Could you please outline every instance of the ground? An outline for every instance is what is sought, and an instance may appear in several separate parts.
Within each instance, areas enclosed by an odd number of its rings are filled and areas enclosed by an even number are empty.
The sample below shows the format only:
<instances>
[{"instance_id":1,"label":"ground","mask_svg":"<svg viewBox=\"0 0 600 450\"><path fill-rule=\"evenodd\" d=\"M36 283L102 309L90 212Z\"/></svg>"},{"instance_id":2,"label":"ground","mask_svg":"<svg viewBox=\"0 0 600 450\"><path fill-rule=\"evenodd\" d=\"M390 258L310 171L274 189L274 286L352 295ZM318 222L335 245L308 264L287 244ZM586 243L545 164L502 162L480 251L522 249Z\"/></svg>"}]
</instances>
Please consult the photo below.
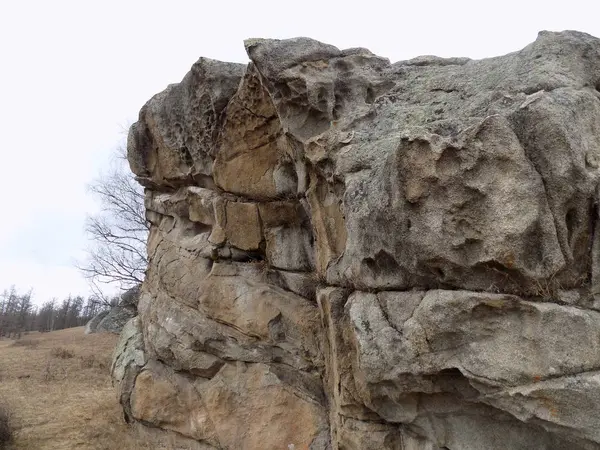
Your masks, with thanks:
<instances>
[{"instance_id":1,"label":"ground","mask_svg":"<svg viewBox=\"0 0 600 450\"><path fill-rule=\"evenodd\" d=\"M168 444L151 443L149 439L127 425L124 421L109 374L111 355L118 338L115 334L97 334L85 335L83 326L49 333L32 333L24 336L18 341L0 339L0 404L4 404L10 410L15 437L11 450L69 450L73 449L90 450L122 450L170 448Z\"/></svg>"}]
</instances>

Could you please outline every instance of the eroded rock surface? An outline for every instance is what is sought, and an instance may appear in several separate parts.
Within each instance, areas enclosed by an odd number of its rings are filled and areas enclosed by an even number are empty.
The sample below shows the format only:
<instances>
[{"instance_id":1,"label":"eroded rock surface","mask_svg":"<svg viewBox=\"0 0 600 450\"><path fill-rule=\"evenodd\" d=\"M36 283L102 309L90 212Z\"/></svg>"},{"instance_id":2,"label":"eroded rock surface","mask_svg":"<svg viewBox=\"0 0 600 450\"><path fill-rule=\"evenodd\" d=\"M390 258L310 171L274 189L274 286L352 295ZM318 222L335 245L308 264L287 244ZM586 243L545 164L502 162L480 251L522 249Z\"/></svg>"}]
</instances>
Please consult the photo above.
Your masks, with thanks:
<instances>
[{"instance_id":1,"label":"eroded rock surface","mask_svg":"<svg viewBox=\"0 0 600 450\"><path fill-rule=\"evenodd\" d=\"M342 50L307 38L246 41L249 66L200 59L184 79L148 101L130 132L127 150L131 168L146 189L147 218L152 225L148 242L149 266L138 306L139 315L125 326L114 360L113 374L127 419L173 434L183 448L233 449L573 450L600 449L600 290L598 213L600 170L600 40L581 32L541 32L536 41L517 53L483 60L428 57L393 63L364 49Z\"/></svg>"},{"instance_id":2,"label":"eroded rock surface","mask_svg":"<svg viewBox=\"0 0 600 450\"><path fill-rule=\"evenodd\" d=\"M117 334L121 332L128 321L137 315L137 305L139 300L141 284L124 292L120 297L118 303L99 313L95 316L86 324L85 331L86 334L108 332Z\"/></svg>"}]
</instances>

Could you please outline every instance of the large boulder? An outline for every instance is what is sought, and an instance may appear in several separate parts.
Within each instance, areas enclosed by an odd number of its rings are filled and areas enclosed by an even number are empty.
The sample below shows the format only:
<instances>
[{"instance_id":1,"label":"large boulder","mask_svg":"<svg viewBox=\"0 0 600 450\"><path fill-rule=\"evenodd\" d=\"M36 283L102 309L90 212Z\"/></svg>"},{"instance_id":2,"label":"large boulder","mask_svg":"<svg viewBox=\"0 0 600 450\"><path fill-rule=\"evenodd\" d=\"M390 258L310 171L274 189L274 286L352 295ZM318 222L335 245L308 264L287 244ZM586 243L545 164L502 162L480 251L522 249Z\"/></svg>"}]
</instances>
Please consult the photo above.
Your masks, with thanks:
<instances>
[{"instance_id":1,"label":"large boulder","mask_svg":"<svg viewBox=\"0 0 600 450\"><path fill-rule=\"evenodd\" d=\"M129 320L137 315L137 306L139 301L141 285L137 285L125 291L120 297L117 304L99 313L95 316L86 324L85 333L87 334L99 332L103 332L120 333L125 325Z\"/></svg>"},{"instance_id":2,"label":"large boulder","mask_svg":"<svg viewBox=\"0 0 600 450\"><path fill-rule=\"evenodd\" d=\"M140 295L141 285L137 285L127 290L122 294L121 294L119 302L119 306L126 307L130 307L137 308L138 303Z\"/></svg>"},{"instance_id":3,"label":"large boulder","mask_svg":"<svg viewBox=\"0 0 600 450\"><path fill-rule=\"evenodd\" d=\"M137 313L135 308L123 306L113 306L97 325L95 332L103 332L120 333L125 325L131 318L135 317Z\"/></svg>"},{"instance_id":4,"label":"large boulder","mask_svg":"<svg viewBox=\"0 0 600 450\"><path fill-rule=\"evenodd\" d=\"M149 265L137 306L139 315L124 327L112 370L127 420L169 432L182 448L223 449L269 449L572 450L600 449L600 247L598 202L600 194L600 40L585 33L541 32L535 42L510 55L480 60L426 56L393 63L362 48L343 50L307 38L247 40L248 67L201 58L181 82L150 99L130 133L127 152L131 168L146 189Z\"/></svg>"},{"instance_id":5,"label":"large boulder","mask_svg":"<svg viewBox=\"0 0 600 450\"><path fill-rule=\"evenodd\" d=\"M98 330L98 326L101 321L108 315L109 311L110 310L104 310L97 314L88 321L86 325L84 330L85 334L87 334L96 333Z\"/></svg>"}]
</instances>

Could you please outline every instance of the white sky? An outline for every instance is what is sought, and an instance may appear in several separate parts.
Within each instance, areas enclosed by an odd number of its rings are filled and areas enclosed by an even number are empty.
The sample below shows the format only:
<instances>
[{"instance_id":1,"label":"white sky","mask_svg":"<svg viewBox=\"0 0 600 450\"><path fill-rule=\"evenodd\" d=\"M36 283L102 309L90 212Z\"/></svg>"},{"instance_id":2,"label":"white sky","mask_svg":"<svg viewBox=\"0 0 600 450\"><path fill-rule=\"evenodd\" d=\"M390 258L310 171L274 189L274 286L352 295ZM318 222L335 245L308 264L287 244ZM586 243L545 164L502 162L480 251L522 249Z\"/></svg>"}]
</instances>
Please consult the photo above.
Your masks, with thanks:
<instances>
[{"instance_id":1,"label":"white sky","mask_svg":"<svg viewBox=\"0 0 600 450\"><path fill-rule=\"evenodd\" d=\"M1 0L0 15L0 291L13 284L23 291L33 287L37 303L56 297L89 292L86 283L71 263L81 257L86 241L83 231L84 217L96 207L86 192L86 186L108 162L112 151L120 139L121 124L134 121L142 104L170 83L179 81L199 56L239 62L247 61L242 40L251 37L281 38L307 36L344 48L362 46L394 61L426 54L480 58L516 51L534 40L539 30L577 29L600 37L600 2L594 0L561 2L543 1L387 1L265 0L243 1L133 1Z\"/></svg>"}]
</instances>

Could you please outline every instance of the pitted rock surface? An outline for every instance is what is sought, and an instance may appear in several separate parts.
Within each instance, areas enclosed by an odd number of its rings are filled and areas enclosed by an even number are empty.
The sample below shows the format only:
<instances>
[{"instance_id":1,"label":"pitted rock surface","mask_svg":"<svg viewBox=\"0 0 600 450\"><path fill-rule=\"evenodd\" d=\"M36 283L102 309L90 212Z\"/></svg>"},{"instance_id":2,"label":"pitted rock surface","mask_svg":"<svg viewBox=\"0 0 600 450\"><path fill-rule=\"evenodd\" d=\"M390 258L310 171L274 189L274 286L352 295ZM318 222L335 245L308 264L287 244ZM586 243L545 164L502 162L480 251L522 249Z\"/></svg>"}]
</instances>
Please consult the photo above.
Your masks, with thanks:
<instances>
[{"instance_id":1,"label":"pitted rock surface","mask_svg":"<svg viewBox=\"0 0 600 450\"><path fill-rule=\"evenodd\" d=\"M168 431L184 448L239 449L583 450L600 449L600 245L598 206L600 174L600 40L581 32L541 32L536 41L516 53L482 60L426 56L394 63L361 48L342 50L307 38L247 40L248 66L201 58L181 83L169 87L146 103L128 138L129 166L146 189L147 218L152 225L148 242L149 265L138 303L139 316L128 323L114 357L113 373L127 420Z\"/></svg>"}]
</instances>

